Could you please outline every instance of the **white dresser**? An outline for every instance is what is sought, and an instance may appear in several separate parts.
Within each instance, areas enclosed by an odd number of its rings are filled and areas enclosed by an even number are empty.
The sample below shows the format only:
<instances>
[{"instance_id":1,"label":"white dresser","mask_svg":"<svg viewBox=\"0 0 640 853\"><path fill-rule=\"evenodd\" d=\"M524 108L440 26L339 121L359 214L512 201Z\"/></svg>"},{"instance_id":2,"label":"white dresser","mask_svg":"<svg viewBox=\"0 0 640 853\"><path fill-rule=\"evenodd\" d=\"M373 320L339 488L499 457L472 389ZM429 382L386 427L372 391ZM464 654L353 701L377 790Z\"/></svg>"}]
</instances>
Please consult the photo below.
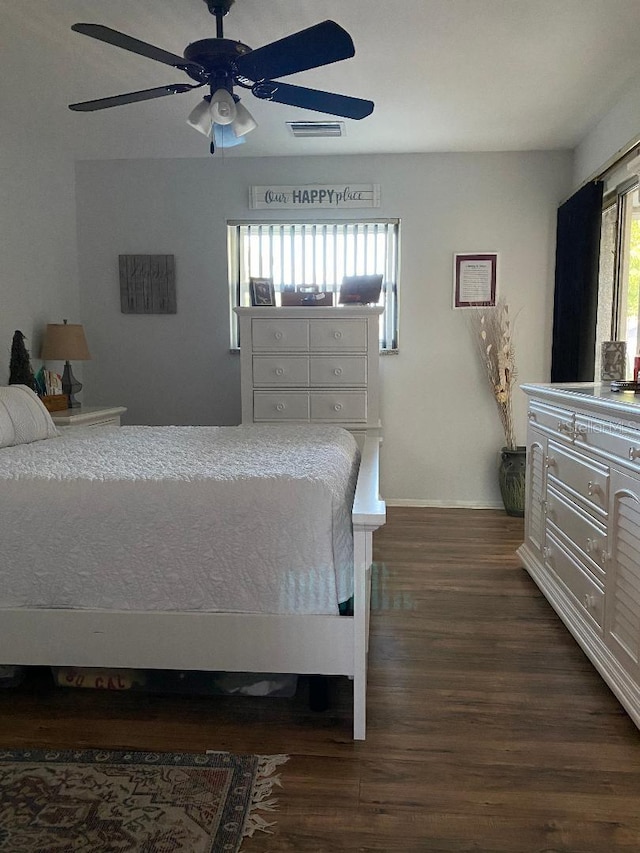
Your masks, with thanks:
<instances>
[{"instance_id":1,"label":"white dresser","mask_svg":"<svg viewBox=\"0 0 640 853\"><path fill-rule=\"evenodd\" d=\"M236 308L240 323L242 423L324 423L340 425L357 435L379 427L379 319L383 309L377 306L343 306L345 307Z\"/></svg>"},{"instance_id":2,"label":"white dresser","mask_svg":"<svg viewBox=\"0 0 640 853\"><path fill-rule=\"evenodd\" d=\"M608 385L522 385L529 397L527 451L527 485L525 519L525 541L518 552L525 567L633 719L640 728L640 395L611 392Z\"/></svg>"}]
</instances>

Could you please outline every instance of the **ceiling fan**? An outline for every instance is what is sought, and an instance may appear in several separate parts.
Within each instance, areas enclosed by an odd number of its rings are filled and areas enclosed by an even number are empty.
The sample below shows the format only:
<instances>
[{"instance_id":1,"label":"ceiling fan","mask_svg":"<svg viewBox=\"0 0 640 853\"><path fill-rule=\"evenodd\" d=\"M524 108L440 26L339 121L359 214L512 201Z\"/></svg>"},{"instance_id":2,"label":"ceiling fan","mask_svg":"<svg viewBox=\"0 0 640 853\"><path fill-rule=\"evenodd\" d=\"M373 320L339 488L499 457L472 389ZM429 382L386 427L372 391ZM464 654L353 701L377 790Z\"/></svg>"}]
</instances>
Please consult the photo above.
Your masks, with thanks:
<instances>
[{"instance_id":1,"label":"ceiling fan","mask_svg":"<svg viewBox=\"0 0 640 853\"><path fill-rule=\"evenodd\" d=\"M196 84L179 83L68 105L71 110L85 112L182 93L205 86L209 86L209 92L186 119L190 125L211 138L211 154L216 146L227 147L244 141L244 135L256 127L256 123L234 92L234 87L244 88L260 99L358 120L370 115L375 105L372 101L280 82L276 79L352 57L356 52L350 35L334 21L327 20L254 50L241 42L223 38L223 18L229 11L235 0L205 0L210 13L216 17L216 37L196 41L187 46L182 57L102 25L81 23L73 24L72 30L184 71Z\"/></svg>"}]
</instances>

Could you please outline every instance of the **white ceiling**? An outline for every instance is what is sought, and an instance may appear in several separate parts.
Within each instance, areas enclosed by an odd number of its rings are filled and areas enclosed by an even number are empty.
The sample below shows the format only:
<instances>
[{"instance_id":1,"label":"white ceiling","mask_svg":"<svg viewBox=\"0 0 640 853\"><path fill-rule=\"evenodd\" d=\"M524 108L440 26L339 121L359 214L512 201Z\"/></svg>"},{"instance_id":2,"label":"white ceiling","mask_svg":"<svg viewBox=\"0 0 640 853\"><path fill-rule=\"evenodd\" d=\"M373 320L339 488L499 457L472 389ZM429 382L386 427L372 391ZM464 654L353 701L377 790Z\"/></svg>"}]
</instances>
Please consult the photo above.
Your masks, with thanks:
<instances>
[{"instance_id":1,"label":"white ceiling","mask_svg":"<svg viewBox=\"0 0 640 853\"><path fill-rule=\"evenodd\" d=\"M329 18L338 22L351 34L357 51L354 58L287 78L287 82L374 100L375 112L363 121L346 120L346 137L338 139L293 139L285 126L286 120L327 119L325 115L257 100L248 92L238 92L260 125L241 147L224 152L224 156L251 156L573 148L640 70L640 0L332 0L237 0L224 21L224 37L240 40L254 48ZM75 155L83 158L208 156L208 142L184 121L205 90L85 114L68 111L67 104L177 82L191 82L185 73L70 31L73 22L101 23L180 55L189 42L215 36L215 21L201 0L0 0L3 40L0 62L0 94L4 106L26 131L67 140ZM39 103L39 111L25 111L25 103Z\"/></svg>"}]
</instances>

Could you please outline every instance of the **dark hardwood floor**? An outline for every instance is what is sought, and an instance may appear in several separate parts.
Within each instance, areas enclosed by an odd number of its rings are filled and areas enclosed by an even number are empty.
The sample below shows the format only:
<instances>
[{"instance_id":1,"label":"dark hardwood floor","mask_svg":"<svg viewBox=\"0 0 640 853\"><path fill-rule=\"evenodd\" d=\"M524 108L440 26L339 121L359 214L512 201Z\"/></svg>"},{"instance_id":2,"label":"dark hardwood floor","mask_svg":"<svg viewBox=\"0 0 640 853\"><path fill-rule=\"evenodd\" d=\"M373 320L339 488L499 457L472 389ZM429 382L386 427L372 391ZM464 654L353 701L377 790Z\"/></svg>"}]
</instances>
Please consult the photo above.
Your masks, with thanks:
<instances>
[{"instance_id":1,"label":"dark hardwood floor","mask_svg":"<svg viewBox=\"0 0 640 853\"><path fill-rule=\"evenodd\" d=\"M387 525L376 534L368 699L368 738L363 744L351 741L350 682L346 679L330 680L331 709L317 714L307 708L308 683L302 678L295 698L174 697L45 688L37 671L22 687L0 691L0 747L103 747L156 750L288 753L292 757L284 767L274 834L246 839L242 853L370 851L485 853L613 853L640 850L640 734L521 566L514 552L523 536L523 522L496 511L389 508Z\"/></svg>"}]
</instances>

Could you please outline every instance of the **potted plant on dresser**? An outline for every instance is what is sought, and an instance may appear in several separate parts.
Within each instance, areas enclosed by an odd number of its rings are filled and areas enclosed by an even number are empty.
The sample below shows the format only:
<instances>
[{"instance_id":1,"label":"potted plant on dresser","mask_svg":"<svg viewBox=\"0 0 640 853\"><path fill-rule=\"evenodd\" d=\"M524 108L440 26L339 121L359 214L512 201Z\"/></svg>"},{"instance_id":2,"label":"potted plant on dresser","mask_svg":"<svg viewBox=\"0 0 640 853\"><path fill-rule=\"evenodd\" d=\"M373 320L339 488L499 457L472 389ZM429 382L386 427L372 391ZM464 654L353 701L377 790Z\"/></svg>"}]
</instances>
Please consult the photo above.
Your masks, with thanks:
<instances>
[{"instance_id":1,"label":"potted plant on dresser","mask_svg":"<svg viewBox=\"0 0 640 853\"><path fill-rule=\"evenodd\" d=\"M505 443L500 452L499 481L503 504L508 515L524 517L526 460L526 447L517 445L513 419L513 390L517 374L515 364L515 354L512 337L512 328L508 304L501 297L494 306L474 309L471 318L472 333L497 407L504 434Z\"/></svg>"}]
</instances>

